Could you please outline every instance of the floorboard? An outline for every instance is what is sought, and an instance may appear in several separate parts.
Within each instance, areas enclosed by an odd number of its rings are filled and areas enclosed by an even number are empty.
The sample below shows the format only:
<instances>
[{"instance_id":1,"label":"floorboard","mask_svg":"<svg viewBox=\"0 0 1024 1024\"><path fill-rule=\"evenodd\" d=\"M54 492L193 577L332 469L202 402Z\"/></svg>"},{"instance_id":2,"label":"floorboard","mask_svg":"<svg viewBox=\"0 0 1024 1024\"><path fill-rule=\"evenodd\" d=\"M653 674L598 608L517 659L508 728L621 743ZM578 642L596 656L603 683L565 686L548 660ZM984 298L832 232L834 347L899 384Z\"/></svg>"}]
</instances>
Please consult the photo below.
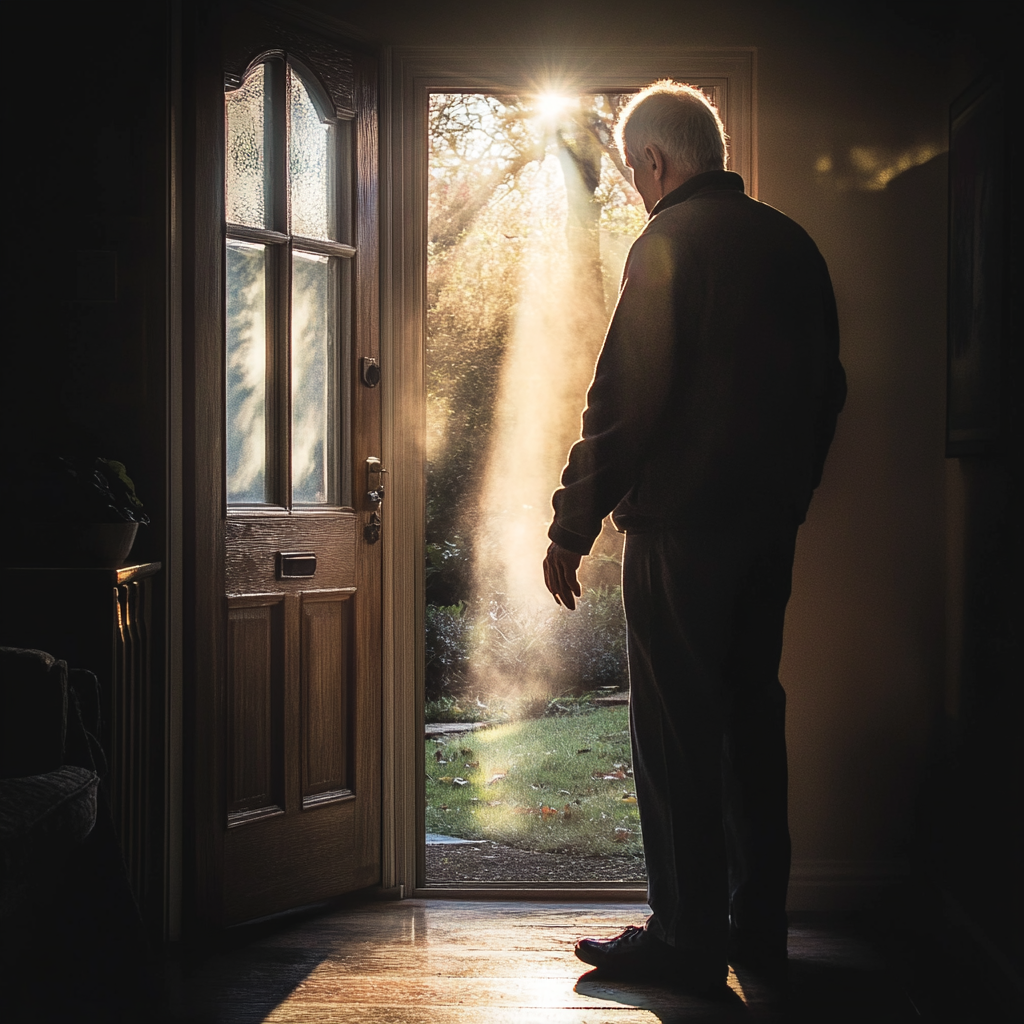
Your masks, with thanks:
<instances>
[{"instance_id":1,"label":"floorboard","mask_svg":"<svg viewBox=\"0 0 1024 1024\"><path fill-rule=\"evenodd\" d=\"M648 908L639 904L584 904L429 900L367 904L284 927L241 948L209 954L202 962L184 965L169 989L168 1024L246 1024L260 1022L316 1024L624 1024L698 1024L736 1021L805 1024L920 1024L922 1019L900 976L867 941L834 928L798 923L791 931L791 986L786 1000L743 973L730 973L731 999L719 1001L702 1000L657 987L612 983L594 978L573 955L574 941L583 934L610 935L644 918Z\"/></svg>"}]
</instances>

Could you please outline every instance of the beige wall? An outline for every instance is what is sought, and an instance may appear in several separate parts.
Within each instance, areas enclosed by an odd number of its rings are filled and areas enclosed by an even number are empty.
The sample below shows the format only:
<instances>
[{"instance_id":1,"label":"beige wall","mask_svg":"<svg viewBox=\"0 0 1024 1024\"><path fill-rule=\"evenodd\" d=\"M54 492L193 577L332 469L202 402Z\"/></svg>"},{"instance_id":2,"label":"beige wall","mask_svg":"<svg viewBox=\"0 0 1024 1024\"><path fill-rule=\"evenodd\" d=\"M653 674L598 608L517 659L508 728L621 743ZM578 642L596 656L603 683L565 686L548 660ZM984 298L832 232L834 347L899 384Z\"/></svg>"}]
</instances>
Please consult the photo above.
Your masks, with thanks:
<instances>
[{"instance_id":1,"label":"beige wall","mask_svg":"<svg viewBox=\"0 0 1024 1024\"><path fill-rule=\"evenodd\" d=\"M905 34L795 13L784 5L650 3L622 18L625 5L597 2L553 5L528 1L494 11L469 3L397 4L359 17L366 34L387 43L454 45L679 45L757 46L760 197L801 222L816 239L831 268L838 300L850 394L825 476L800 541L782 672L790 703L791 814L796 866L793 905L810 906L854 900L862 883L890 873L907 854L912 807L942 701L944 642L944 556L945 136L949 94L947 64ZM872 175L851 156L858 147L872 152L882 168L912 154L937 154L878 188L867 187Z\"/></svg>"}]
</instances>

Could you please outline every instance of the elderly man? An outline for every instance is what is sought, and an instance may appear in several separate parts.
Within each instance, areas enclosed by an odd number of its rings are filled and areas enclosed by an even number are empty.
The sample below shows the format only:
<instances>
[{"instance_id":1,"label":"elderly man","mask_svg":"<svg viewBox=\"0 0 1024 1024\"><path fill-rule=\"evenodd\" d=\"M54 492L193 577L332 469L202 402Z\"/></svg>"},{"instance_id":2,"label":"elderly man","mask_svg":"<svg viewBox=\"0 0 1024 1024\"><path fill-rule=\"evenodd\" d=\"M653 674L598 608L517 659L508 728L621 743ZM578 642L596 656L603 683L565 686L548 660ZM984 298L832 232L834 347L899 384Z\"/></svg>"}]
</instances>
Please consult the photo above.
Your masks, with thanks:
<instances>
[{"instance_id":1,"label":"elderly man","mask_svg":"<svg viewBox=\"0 0 1024 1024\"><path fill-rule=\"evenodd\" d=\"M783 690L778 679L785 608L789 597L796 535L819 479L847 388L839 357L835 301L826 265L809 235L783 214L746 196L741 177L725 170L726 138L718 112L697 89L664 80L639 93L622 111L615 136L650 218L627 258L619 297L587 397L580 440L572 447L554 500L544 578L556 601L572 610L581 591L576 572L610 512L625 538L622 577L628 636L631 742L652 913L645 924L606 940L581 938L576 956L608 976L672 980L697 993L723 988L729 961L762 968L785 964L787 933L785 902L790 862Z\"/></svg>"}]
</instances>

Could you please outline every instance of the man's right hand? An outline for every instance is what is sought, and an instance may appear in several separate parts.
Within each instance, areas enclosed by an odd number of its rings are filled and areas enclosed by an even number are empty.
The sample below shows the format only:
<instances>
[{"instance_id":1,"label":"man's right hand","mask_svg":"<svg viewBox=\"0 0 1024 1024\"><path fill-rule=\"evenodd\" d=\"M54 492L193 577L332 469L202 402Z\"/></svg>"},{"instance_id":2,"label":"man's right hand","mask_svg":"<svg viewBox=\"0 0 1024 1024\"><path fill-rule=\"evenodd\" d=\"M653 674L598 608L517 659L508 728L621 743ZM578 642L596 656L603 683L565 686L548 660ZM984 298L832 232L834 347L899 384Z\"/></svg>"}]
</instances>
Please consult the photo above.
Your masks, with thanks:
<instances>
[{"instance_id":1,"label":"man's right hand","mask_svg":"<svg viewBox=\"0 0 1024 1024\"><path fill-rule=\"evenodd\" d=\"M549 546L543 565L545 584L554 597L555 601L571 610L575 609L575 599L581 595L581 586L578 580L577 571L581 561L581 556L552 542Z\"/></svg>"}]
</instances>

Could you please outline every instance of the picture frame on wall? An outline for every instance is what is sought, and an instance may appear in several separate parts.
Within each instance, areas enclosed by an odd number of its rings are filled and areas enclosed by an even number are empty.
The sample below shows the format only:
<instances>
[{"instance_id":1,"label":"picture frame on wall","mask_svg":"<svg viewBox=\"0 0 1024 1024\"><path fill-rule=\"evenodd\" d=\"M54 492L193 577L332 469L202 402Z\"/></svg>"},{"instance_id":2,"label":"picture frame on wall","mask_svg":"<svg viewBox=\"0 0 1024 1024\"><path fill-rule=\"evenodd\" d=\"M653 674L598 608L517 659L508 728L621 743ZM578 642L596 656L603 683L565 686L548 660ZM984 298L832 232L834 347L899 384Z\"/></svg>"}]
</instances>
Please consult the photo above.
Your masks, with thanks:
<instances>
[{"instance_id":1,"label":"picture frame on wall","mask_svg":"<svg viewBox=\"0 0 1024 1024\"><path fill-rule=\"evenodd\" d=\"M1006 175L1005 170L1006 147L1003 91L997 78L987 77L969 88L951 104L949 131L949 238L948 267L946 457L980 456L994 451L1000 439L1000 361L1004 324Z\"/></svg>"}]
</instances>

